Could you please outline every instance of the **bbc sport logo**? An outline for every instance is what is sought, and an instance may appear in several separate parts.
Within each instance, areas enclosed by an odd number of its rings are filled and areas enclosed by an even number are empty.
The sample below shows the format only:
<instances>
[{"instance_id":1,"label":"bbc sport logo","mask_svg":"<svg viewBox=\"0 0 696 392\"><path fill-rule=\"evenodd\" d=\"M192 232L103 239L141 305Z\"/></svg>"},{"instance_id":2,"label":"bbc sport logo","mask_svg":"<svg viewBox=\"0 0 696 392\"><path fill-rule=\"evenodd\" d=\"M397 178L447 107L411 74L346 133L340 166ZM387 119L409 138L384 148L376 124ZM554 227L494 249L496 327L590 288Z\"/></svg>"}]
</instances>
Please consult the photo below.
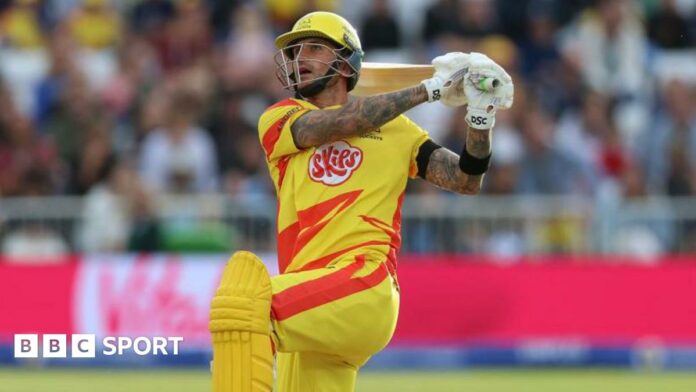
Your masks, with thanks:
<instances>
[{"instance_id":1,"label":"bbc sport logo","mask_svg":"<svg viewBox=\"0 0 696 392\"><path fill-rule=\"evenodd\" d=\"M133 353L140 356L153 355L179 355L179 344L184 341L183 337L122 337L108 336L101 339L100 353L105 356L118 356ZM68 334L14 334L14 358L68 358ZM96 334L71 334L70 339L70 358L95 358L97 353Z\"/></svg>"}]
</instances>

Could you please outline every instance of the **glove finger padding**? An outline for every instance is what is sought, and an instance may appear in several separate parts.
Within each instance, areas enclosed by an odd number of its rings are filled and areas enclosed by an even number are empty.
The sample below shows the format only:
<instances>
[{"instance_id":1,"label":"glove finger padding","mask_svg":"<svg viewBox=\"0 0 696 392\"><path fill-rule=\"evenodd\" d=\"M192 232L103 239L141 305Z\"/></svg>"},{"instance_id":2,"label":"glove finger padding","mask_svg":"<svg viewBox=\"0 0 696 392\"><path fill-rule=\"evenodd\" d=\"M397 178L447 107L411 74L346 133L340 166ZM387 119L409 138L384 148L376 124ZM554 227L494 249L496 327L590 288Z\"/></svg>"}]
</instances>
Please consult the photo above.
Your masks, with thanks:
<instances>
[{"instance_id":1,"label":"glove finger padding","mask_svg":"<svg viewBox=\"0 0 696 392\"><path fill-rule=\"evenodd\" d=\"M436 73L440 72L448 76L453 74L459 70L466 68L469 64L469 59L470 55L465 53L459 52L451 52L444 55L434 58L432 62Z\"/></svg>"},{"instance_id":2,"label":"glove finger padding","mask_svg":"<svg viewBox=\"0 0 696 392\"><path fill-rule=\"evenodd\" d=\"M422 82L425 86L429 97L430 102L441 99L448 102L453 99L456 100L461 100L463 96L463 87L460 88L460 96L458 97L456 92L457 80L461 80L468 65L468 59L469 55L461 52L451 52L433 59L432 64L434 67L434 73L433 77ZM464 104L466 102L464 96Z\"/></svg>"},{"instance_id":3,"label":"glove finger padding","mask_svg":"<svg viewBox=\"0 0 696 392\"><path fill-rule=\"evenodd\" d=\"M440 101L443 104L450 107L456 107L466 105L468 102L464 89L464 80L465 74L462 74L452 80L452 85L447 88Z\"/></svg>"}]
</instances>

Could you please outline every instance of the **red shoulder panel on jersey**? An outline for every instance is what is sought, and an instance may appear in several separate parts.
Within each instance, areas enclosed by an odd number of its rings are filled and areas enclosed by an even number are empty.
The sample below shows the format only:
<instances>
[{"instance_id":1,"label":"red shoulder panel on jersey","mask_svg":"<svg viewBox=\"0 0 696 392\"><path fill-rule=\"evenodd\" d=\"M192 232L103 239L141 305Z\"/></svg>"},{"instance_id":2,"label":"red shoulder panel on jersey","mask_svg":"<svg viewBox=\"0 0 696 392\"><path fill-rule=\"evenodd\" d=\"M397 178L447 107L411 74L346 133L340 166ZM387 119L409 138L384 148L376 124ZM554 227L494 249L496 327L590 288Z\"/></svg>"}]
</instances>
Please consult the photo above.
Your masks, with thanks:
<instances>
[{"instance_id":1,"label":"red shoulder panel on jersey","mask_svg":"<svg viewBox=\"0 0 696 392\"><path fill-rule=\"evenodd\" d=\"M265 133L262 139L262 145L266 154L266 158L269 159L280 137L281 132L284 126L293 114L303 109L304 107L289 99L288 100L282 101L272 107L291 107L281 118L271 125Z\"/></svg>"}]
</instances>

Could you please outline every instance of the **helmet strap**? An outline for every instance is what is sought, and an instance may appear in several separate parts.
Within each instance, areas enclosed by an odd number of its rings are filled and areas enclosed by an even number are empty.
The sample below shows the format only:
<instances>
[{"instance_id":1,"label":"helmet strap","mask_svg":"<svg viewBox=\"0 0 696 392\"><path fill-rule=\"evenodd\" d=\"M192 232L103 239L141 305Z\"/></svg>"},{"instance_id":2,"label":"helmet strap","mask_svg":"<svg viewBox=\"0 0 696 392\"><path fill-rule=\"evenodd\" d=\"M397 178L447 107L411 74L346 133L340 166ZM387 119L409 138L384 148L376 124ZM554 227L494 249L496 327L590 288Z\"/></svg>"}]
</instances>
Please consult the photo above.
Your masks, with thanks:
<instances>
[{"instance_id":1,"label":"helmet strap","mask_svg":"<svg viewBox=\"0 0 696 392\"><path fill-rule=\"evenodd\" d=\"M340 65L340 60L336 59L329 68L324 76L318 80L301 89L296 89L295 94L295 98L303 99L304 98L310 98L315 96L325 89L329 81L338 73L337 70Z\"/></svg>"}]
</instances>

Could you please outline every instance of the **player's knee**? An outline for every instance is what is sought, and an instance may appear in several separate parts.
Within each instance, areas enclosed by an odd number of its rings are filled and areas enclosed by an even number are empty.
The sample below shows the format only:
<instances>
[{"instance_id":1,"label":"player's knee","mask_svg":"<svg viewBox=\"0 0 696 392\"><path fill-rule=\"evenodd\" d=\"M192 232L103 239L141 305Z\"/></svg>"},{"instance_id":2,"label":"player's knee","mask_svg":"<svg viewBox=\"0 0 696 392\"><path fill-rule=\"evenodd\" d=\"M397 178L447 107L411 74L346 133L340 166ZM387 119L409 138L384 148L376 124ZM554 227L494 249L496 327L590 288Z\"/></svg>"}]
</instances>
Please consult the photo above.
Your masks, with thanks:
<instances>
[{"instance_id":1,"label":"player's knee","mask_svg":"<svg viewBox=\"0 0 696 392\"><path fill-rule=\"evenodd\" d=\"M209 328L211 332L236 331L246 331L268 335L269 329L271 300L272 296L270 277L264 265L258 257L250 252L241 251L235 253L228 262L223 271L221 282L211 303L210 319Z\"/></svg>"}]
</instances>

